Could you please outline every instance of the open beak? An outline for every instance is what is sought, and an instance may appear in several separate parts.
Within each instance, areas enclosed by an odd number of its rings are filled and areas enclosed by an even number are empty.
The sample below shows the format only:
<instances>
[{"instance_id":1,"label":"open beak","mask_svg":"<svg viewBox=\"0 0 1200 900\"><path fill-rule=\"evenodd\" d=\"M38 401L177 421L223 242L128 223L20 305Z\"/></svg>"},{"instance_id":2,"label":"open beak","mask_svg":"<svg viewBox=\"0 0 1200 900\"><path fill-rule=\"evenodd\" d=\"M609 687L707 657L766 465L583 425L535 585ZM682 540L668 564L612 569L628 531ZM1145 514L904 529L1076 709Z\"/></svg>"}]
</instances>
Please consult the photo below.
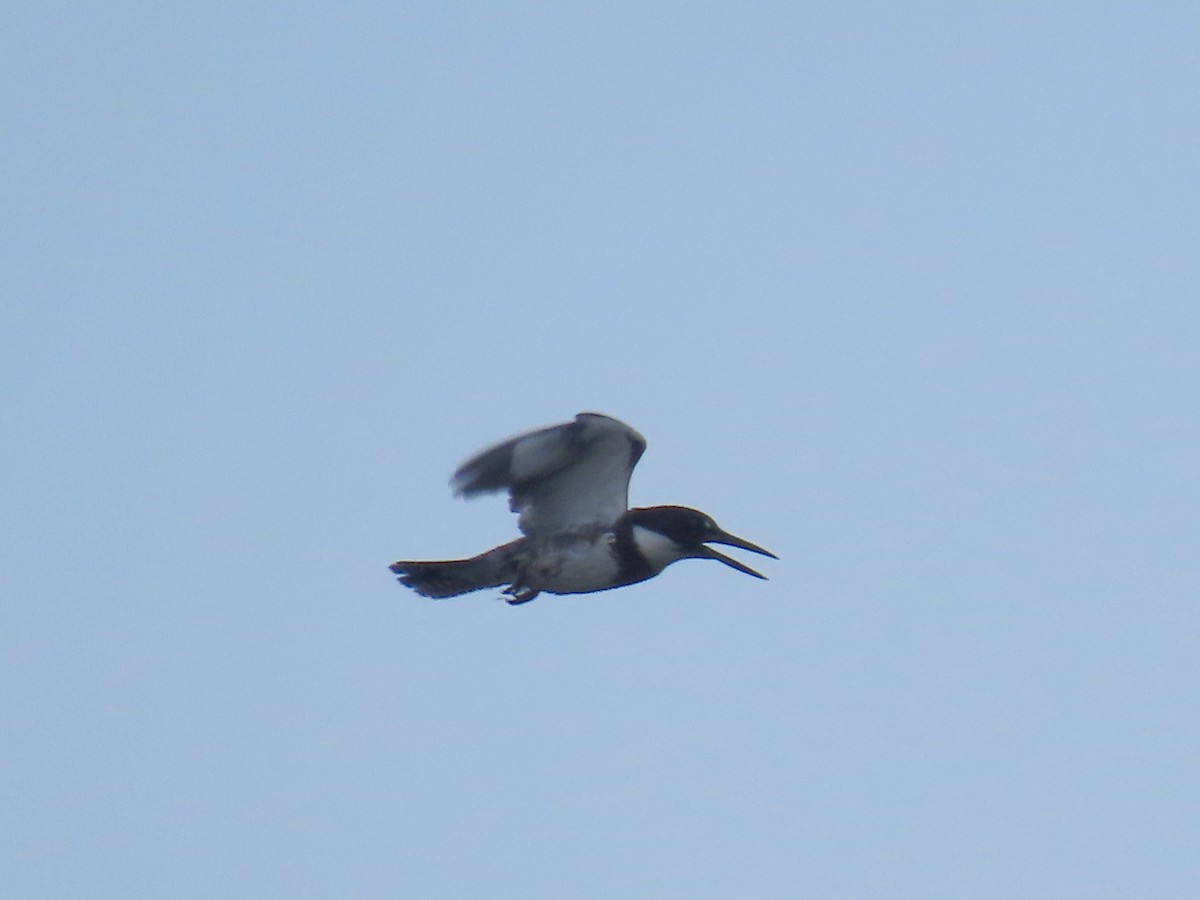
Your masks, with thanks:
<instances>
[{"instance_id":1,"label":"open beak","mask_svg":"<svg viewBox=\"0 0 1200 900\"><path fill-rule=\"evenodd\" d=\"M779 559L775 554L746 540L725 532L721 532L716 536L705 539L709 543L717 543L735 547L776 559ZM735 559L708 546L702 546L703 558L715 559L739 571L757 578L767 580L765 576Z\"/></svg>"}]
</instances>

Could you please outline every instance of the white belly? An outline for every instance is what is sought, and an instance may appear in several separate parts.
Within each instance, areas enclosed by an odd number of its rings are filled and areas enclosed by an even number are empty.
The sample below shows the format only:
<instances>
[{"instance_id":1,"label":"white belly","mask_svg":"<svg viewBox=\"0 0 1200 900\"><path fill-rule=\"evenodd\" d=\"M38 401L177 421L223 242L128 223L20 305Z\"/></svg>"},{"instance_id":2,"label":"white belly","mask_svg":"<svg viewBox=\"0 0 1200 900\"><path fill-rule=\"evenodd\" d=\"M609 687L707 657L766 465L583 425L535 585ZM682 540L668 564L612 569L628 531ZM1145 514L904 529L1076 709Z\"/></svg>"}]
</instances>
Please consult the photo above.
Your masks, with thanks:
<instances>
[{"instance_id":1,"label":"white belly","mask_svg":"<svg viewBox=\"0 0 1200 900\"><path fill-rule=\"evenodd\" d=\"M557 541L541 548L532 564L526 568L525 583L539 590L559 594L583 593L606 589L613 586L618 574L617 562L611 550L613 538L611 533L592 538L580 538L567 541Z\"/></svg>"}]
</instances>

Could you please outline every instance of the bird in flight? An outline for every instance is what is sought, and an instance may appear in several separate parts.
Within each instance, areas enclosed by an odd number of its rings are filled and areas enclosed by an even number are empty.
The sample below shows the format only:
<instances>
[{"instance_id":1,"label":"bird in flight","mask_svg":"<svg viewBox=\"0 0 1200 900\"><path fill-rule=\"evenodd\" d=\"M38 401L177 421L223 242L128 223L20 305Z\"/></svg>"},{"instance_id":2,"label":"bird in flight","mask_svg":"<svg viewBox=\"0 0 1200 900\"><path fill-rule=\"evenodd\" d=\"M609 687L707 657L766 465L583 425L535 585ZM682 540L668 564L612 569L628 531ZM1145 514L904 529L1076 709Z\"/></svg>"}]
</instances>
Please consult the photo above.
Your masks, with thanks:
<instances>
[{"instance_id":1,"label":"bird in flight","mask_svg":"<svg viewBox=\"0 0 1200 900\"><path fill-rule=\"evenodd\" d=\"M482 452L461 466L450 481L455 494L467 497L507 489L523 537L467 559L440 561L398 561L389 566L402 583L425 597L444 598L504 585L508 604L522 604L541 593L574 594L595 592L645 581L680 559L715 559L743 573L762 579L764 575L707 545L715 542L778 559L773 553L721 529L709 515L683 506L628 507L628 486L632 472L647 444L638 432L614 418L594 413L579 413L574 421L521 435Z\"/></svg>"}]
</instances>

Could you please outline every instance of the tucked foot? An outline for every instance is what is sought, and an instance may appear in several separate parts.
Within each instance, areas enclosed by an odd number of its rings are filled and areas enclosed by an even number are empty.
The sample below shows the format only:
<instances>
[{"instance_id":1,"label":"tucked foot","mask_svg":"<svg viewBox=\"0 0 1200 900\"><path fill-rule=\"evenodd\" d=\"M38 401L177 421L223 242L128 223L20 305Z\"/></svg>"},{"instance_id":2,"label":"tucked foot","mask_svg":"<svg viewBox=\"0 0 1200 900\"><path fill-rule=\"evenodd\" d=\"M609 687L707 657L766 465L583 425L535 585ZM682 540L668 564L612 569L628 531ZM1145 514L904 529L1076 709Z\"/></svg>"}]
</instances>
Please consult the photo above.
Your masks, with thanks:
<instances>
[{"instance_id":1,"label":"tucked foot","mask_svg":"<svg viewBox=\"0 0 1200 900\"><path fill-rule=\"evenodd\" d=\"M519 605L533 600L540 592L536 589L525 586L512 585L502 593L507 594L506 601L509 605Z\"/></svg>"}]
</instances>

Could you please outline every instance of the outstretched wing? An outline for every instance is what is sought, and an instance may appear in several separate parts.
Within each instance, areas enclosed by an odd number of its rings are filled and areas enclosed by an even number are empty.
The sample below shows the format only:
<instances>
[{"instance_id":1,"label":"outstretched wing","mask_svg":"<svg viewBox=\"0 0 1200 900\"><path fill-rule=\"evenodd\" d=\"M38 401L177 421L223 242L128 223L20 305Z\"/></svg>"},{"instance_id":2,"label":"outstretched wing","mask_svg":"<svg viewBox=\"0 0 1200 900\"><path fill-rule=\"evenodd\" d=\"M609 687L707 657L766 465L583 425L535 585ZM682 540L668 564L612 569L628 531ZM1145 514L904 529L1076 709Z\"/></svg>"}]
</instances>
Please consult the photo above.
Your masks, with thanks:
<instances>
[{"instance_id":1,"label":"outstretched wing","mask_svg":"<svg viewBox=\"0 0 1200 900\"><path fill-rule=\"evenodd\" d=\"M579 413L573 422L525 434L496 446L467 461L453 476L451 483L455 493L467 497L507 488L512 511L519 513L519 528L529 535L594 524L611 525L628 509L628 485L633 469L647 445L639 433L616 419L593 413Z\"/></svg>"}]
</instances>

